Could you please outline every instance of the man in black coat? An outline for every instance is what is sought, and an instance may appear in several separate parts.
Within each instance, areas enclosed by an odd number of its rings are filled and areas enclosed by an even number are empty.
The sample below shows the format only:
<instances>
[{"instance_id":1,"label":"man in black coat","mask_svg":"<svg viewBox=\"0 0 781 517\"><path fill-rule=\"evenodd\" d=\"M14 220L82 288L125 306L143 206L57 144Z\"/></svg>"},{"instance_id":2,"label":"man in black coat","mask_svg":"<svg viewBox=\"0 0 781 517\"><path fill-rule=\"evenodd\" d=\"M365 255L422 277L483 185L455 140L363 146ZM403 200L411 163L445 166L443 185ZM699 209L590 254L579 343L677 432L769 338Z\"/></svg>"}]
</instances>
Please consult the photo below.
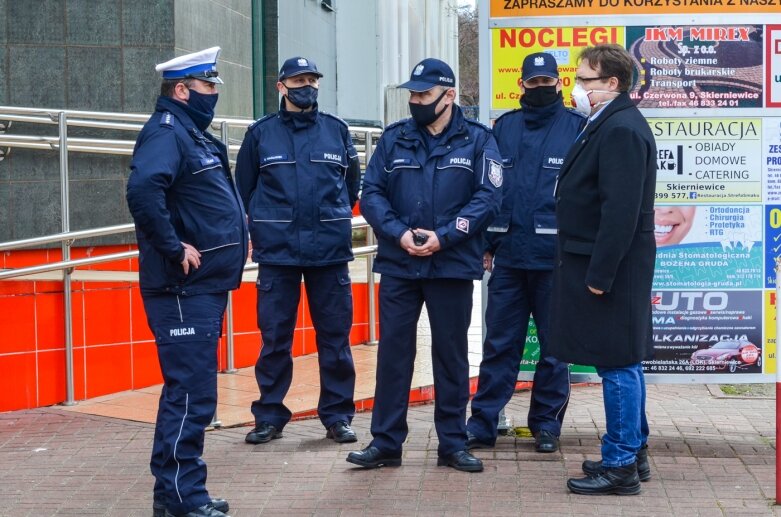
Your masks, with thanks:
<instances>
[{"instance_id":1,"label":"man in black coat","mask_svg":"<svg viewBox=\"0 0 781 517\"><path fill-rule=\"evenodd\" d=\"M586 48L581 55L572 96L578 110L589 116L588 123L564 160L555 194L558 228L558 254L552 298L551 354L564 362L594 366L602 380L607 430L602 439L602 461L584 461L585 479L568 479L569 490L581 494L638 494L641 481L650 477L646 452L648 429L645 413L645 386L641 361L651 354L651 293L655 254L653 205L656 175L656 146L648 124L627 94L631 86L634 65L631 56L624 48L613 43Z\"/></svg>"}]
</instances>

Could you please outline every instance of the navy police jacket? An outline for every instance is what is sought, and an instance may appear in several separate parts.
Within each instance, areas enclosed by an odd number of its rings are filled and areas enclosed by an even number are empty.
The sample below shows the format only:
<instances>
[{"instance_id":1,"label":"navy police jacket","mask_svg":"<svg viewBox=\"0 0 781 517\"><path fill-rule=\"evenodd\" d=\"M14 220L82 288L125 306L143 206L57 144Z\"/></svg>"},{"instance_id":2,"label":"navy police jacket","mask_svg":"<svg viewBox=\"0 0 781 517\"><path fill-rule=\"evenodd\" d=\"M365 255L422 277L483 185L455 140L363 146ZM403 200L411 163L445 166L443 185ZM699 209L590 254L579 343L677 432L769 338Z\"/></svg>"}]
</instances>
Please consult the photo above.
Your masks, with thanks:
<instances>
[{"instance_id":1,"label":"navy police jacket","mask_svg":"<svg viewBox=\"0 0 781 517\"><path fill-rule=\"evenodd\" d=\"M553 192L564 158L586 121L585 117L574 111L566 108L560 100L550 106L532 107L522 103L523 109L514 110L504 114L497 119L493 131L503 160L504 180L501 211L486 232L487 249L494 255L495 264L505 267L535 270L553 270L556 228L555 204Z\"/></svg>"},{"instance_id":2,"label":"navy police jacket","mask_svg":"<svg viewBox=\"0 0 781 517\"><path fill-rule=\"evenodd\" d=\"M353 259L351 246L352 224L352 207L357 199L360 182L360 165L346 123L335 116L321 112L316 107L312 112L296 113L281 109L278 113L266 116L249 126L237 158L236 173L237 185L247 211L253 250L252 259L259 264L310 267L344 263Z\"/></svg>"},{"instance_id":3,"label":"navy police jacket","mask_svg":"<svg viewBox=\"0 0 781 517\"><path fill-rule=\"evenodd\" d=\"M483 274L481 255L483 251L482 232L498 212L501 199L502 172L500 155L490 130L479 123L465 119L460 108L454 104L451 122L441 135L435 138L424 136L413 119L405 119L387 127L379 141L366 171L360 210L378 236L378 253L374 266L375 272L401 278L414 279L448 278L461 279L481 279ZM436 231L442 249L428 257L413 257L400 247L400 238L411 227ZM426 142L432 142L429 150Z\"/></svg>"},{"instance_id":4,"label":"navy police jacket","mask_svg":"<svg viewBox=\"0 0 781 517\"><path fill-rule=\"evenodd\" d=\"M248 244L246 223L241 202L231 175L225 146L209 133L200 131L187 113L186 106L168 97L160 96L155 111L138 136L133 155L126 194L128 205L135 222L139 251L140 288L143 294L167 293L185 295L221 292L238 288L246 259ZM185 275L181 263L184 257L183 242L192 245L201 253L201 266Z\"/></svg>"}]
</instances>

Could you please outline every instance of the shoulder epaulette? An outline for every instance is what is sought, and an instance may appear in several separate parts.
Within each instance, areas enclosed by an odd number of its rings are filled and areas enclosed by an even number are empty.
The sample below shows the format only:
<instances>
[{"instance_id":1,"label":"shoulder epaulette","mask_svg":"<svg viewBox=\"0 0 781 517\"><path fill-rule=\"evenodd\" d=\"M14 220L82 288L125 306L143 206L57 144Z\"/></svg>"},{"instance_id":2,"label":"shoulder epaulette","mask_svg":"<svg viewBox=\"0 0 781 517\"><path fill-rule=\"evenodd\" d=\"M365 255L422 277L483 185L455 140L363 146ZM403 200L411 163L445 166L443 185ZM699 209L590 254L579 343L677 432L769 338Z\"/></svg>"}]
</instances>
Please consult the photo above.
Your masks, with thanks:
<instances>
[{"instance_id":1,"label":"shoulder epaulette","mask_svg":"<svg viewBox=\"0 0 781 517\"><path fill-rule=\"evenodd\" d=\"M522 110L521 108L518 108L511 110L504 113L497 118L496 121L497 122L502 118L508 115L520 112L522 112Z\"/></svg>"},{"instance_id":2,"label":"shoulder epaulette","mask_svg":"<svg viewBox=\"0 0 781 517\"><path fill-rule=\"evenodd\" d=\"M479 127L487 131L491 132L491 129L481 122L473 119L471 119L464 117L464 121L469 124L471 124Z\"/></svg>"},{"instance_id":3,"label":"shoulder epaulette","mask_svg":"<svg viewBox=\"0 0 781 517\"><path fill-rule=\"evenodd\" d=\"M167 111L162 112L159 125L162 127L167 127L173 129L174 125L175 118L171 112Z\"/></svg>"},{"instance_id":4,"label":"shoulder epaulette","mask_svg":"<svg viewBox=\"0 0 781 517\"><path fill-rule=\"evenodd\" d=\"M258 119L254 122L248 126L248 130L251 130L258 125L277 116L277 113L272 113L264 116Z\"/></svg>"},{"instance_id":5,"label":"shoulder epaulette","mask_svg":"<svg viewBox=\"0 0 781 517\"><path fill-rule=\"evenodd\" d=\"M342 124L346 127L350 127L349 126L346 121L343 120L343 119L336 115L327 112L321 111L320 110L320 114L334 119Z\"/></svg>"},{"instance_id":6,"label":"shoulder epaulette","mask_svg":"<svg viewBox=\"0 0 781 517\"><path fill-rule=\"evenodd\" d=\"M385 127L385 131L389 130L406 123L411 119L409 118L404 118L388 125Z\"/></svg>"}]
</instances>

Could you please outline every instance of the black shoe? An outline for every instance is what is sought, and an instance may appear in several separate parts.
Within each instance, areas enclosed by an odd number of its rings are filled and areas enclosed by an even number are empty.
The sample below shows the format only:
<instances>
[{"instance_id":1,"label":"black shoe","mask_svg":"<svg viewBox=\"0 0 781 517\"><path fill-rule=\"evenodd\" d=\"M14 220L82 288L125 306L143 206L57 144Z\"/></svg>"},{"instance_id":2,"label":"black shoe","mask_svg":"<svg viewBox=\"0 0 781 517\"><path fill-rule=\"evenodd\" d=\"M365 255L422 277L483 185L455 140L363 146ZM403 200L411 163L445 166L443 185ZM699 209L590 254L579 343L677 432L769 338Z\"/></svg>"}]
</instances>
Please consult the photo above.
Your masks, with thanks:
<instances>
[{"instance_id":1,"label":"black shoe","mask_svg":"<svg viewBox=\"0 0 781 517\"><path fill-rule=\"evenodd\" d=\"M327 430L326 438L332 439L337 443L351 443L357 441L357 436L348 423L344 421L338 421Z\"/></svg>"},{"instance_id":2,"label":"black shoe","mask_svg":"<svg viewBox=\"0 0 781 517\"><path fill-rule=\"evenodd\" d=\"M377 448L373 446L368 446L362 450L349 453L346 461L360 466L366 468L377 468L385 466L395 467L401 465L401 454L387 454L382 452Z\"/></svg>"},{"instance_id":3,"label":"black shoe","mask_svg":"<svg viewBox=\"0 0 781 517\"><path fill-rule=\"evenodd\" d=\"M481 441L475 436L469 432L467 432L467 440L465 443L465 449L467 450L487 448L493 448L494 446L486 442Z\"/></svg>"},{"instance_id":4,"label":"black shoe","mask_svg":"<svg viewBox=\"0 0 781 517\"><path fill-rule=\"evenodd\" d=\"M636 453L638 476L641 482L645 482L651 479L651 471L648 459L647 443ZM582 469L584 473L590 476L597 476L602 470L602 461L597 461L585 460L582 465Z\"/></svg>"},{"instance_id":5,"label":"black shoe","mask_svg":"<svg viewBox=\"0 0 781 517\"><path fill-rule=\"evenodd\" d=\"M545 453L550 453L558 451L559 447L559 438L546 430L540 430L535 436L535 448L536 452Z\"/></svg>"},{"instance_id":6,"label":"black shoe","mask_svg":"<svg viewBox=\"0 0 781 517\"><path fill-rule=\"evenodd\" d=\"M635 495L640 493L640 482L636 462L632 464L616 468L603 467L600 473L594 477L590 476L580 479L572 478L567 481L567 487L573 492L577 494L590 495L603 495L607 494L628 495Z\"/></svg>"},{"instance_id":7,"label":"black shoe","mask_svg":"<svg viewBox=\"0 0 781 517\"><path fill-rule=\"evenodd\" d=\"M164 501L160 499L153 499L153 517L165 517L166 513L166 506ZM206 504L221 512L226 513L229 511L229 503L224 499L219 498L215 498L211 500L211 502Z\"/></svg>"},{"instance_id":8,"label":"black shoe","mask_svg":"<svg viewBox=\"0 0 781 517\"><path fill-rule=\"evenodd\" d=\"M225 513L218 510L211 506L211 504L207 504L190 511L190 512L183 514L173 514L166 510L165 515L167 517L231 517Z\"/></svg>"},{"instance_id":9,"label":"black shoe","mask_svg":"<svg viewBox=\"0 0 781 517\"><path fill-rule=\"evenodd\" d=\"M253 429L253 430L246 435L245 440L246 443L257 444L267 443L273 439L278 439L282 437L282 431L277 429L275 426L267 422L262 422Z\"/></svg>"},{"instance_id":10,"label":"black shoe","mask_svg":"<svg viewBox=\"0 0 781 517\"><path fill-rule=\"evenodd\" d=\"M449 466L457 470L467 472L479 472L483 471L483 464L481 460L475 457L470 453L465 450L463 450L444 457L440 456L437 462L437 466Z\"/></svg>"}]
</instances>

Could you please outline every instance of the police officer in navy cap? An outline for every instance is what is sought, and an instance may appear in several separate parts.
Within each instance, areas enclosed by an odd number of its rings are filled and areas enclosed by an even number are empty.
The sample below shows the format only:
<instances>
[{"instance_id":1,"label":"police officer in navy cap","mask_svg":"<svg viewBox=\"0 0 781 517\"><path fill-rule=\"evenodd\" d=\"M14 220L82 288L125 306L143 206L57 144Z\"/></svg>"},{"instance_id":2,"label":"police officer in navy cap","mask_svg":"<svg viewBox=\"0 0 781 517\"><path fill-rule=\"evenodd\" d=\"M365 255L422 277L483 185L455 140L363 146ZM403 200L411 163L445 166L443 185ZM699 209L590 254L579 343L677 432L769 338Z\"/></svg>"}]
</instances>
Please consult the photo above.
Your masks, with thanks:
<instances>
[{"instance_id":1,"label":"police officer in navy cap","mask_svg":"<svg viewBox=\"0 0 781 517\"><path fill-rule=\"evenodd\" d=\"M435 423L438 439L438 465L469 472L482 471L482 462L465 450L466 435L465 416L469 395L469 375L467 331L471 321L473 282L482 277L482 233L499 210L502 180L501 157L489 128L465 118L456 102L455 77L450 65L430 57L415 65L410 80L400 86L410 90L409 107L412 117L387 126L367 167L361 204L361 211L377 235L379 248L374 270L382 275L379 294L381 336L378 349L376 392L371 427L373 441L361 451L350 453L346 461L367 468L401 465L402 449L408 430L406 419L416 348L416 329L422 306L426 304L432 335L432 356L435 393Z\"/></svg>"},{"instance_id":2,"label":"police officer in navy cap","mask_svg":"<svg viewBox=\"0 0 781 517\"><path fill-rule=\"evenodd\" d=\"M139 261L140 288L149 325L155 337L164 383L160 399L150 467L155 478L153 510L155 516L172 515L220 517L228 511L228 503L221 499L211 499L206 489L206 466L202 459L205 429L214 416L217 400L217 345L221 332L228 291L239 287L247 253L247 229L241 201L230 172L226 146L208 132L217 100L216 85L223 84L216 69L219 47L178 57L156 67L163 75L161 91L153 114L140 133L135 146L127 188L127 201L135 223L140 256Z\"/></svg>"},{"instance_id":3,"label":"police officer in navy cap","mask_svg":"<svg viewBox=\"0 0 781 517\"><path fill-rule=\"evenodd\" d=\"M503 158L504 178L502 209L486 233L487 248L484 256L484 267L490 273L485 321L487 330L480 369L478 388L471 404L472 415L467 424L469 434L468 449L493 447L496 440L499 413L512 397L525 344L530 315L536 324L540 353L534 376L527 424L534 435L536 452L556 452L570 390L569 368L567 364L556 359L548 353L549 318L556 231L555 206L553 192L559 170L568 151L585 123L585 117L563 105L562 86L555 57L547 53L532 53L523 60L521 108L506 113L497 119L493 131Z\"/></svg>"},{"instance_id":4,"label":"police officer in navy cap","mask_svg":"<svg viewBox=\"0 0 781 517\"><path fill-rule=\"evenodd\" d=\"M303 57L294 57L285 61L280 70L277 88L282 96L279 112L264 117L249 126L237 158L237 184L247 212L252 243L252 259L259 264L257 284L257 319L263 343L254 369L261 397L251 404L256 426L245 438L247 443L260 444L282 437L282 431L293 415L284 403L293 375L292 347L303 277L311 316L316 335L321 386L317 412L326 430L326 437L340 443L357 441L356 435L350 426L355 411L354 400L355 371L349 341L353 313L351 283L347 263L353 259L351 246L352 208L357 201L360 181L360 165L346 123L337 117L320 111L317 102L320 74L314 62Z\"/></svg>"}]
</instances>

